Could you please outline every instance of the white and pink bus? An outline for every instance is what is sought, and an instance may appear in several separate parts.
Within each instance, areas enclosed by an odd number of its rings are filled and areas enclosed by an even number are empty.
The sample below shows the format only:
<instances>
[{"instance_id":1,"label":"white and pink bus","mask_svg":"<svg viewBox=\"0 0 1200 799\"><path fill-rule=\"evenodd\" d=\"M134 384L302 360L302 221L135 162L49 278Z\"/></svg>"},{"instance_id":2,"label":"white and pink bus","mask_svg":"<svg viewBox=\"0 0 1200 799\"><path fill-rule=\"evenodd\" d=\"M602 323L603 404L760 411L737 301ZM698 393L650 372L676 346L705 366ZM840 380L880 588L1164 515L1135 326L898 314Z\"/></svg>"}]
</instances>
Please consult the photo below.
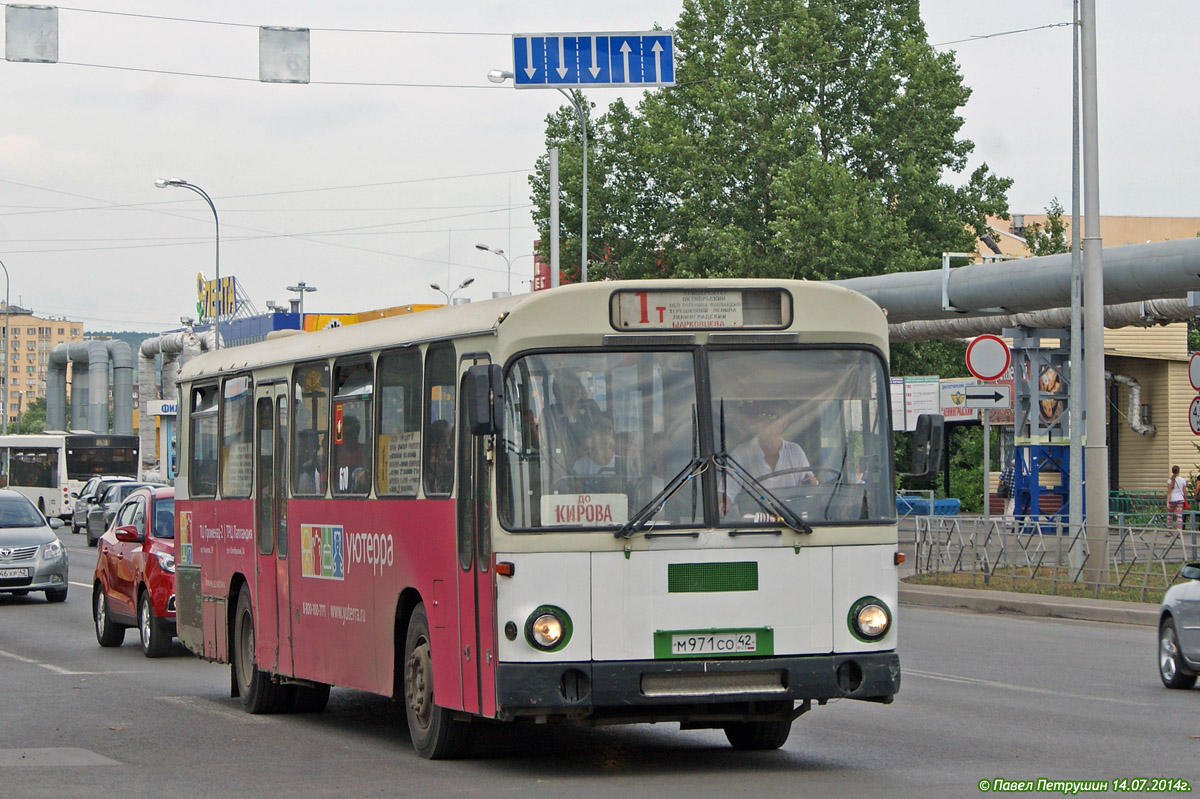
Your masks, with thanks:
<instances>
[{"instance_id":1,"label":"white and pink bus","mask_svg":"<svg viewBox=\"0 0 1200 799\"><path fill-rule=\"evenodd\" d=\"M214 351L191 360L181 374L182 464L176 487L178 631L186 646L205 659L231 663L234 690L250 713L323 710L332 685L373 692L401 701L416 751L430 759L463 755L477 721L601 724L672 721L684 728L720 728L738 749L778 748L801 713L834 698L889 703L901 684L896 631L898 554L884 316L872 302L845 289L800 281L708 280L593 283L457 306ZM915 447L927 459L938 446L923 439Z\"/></svg>"}]
</instances>

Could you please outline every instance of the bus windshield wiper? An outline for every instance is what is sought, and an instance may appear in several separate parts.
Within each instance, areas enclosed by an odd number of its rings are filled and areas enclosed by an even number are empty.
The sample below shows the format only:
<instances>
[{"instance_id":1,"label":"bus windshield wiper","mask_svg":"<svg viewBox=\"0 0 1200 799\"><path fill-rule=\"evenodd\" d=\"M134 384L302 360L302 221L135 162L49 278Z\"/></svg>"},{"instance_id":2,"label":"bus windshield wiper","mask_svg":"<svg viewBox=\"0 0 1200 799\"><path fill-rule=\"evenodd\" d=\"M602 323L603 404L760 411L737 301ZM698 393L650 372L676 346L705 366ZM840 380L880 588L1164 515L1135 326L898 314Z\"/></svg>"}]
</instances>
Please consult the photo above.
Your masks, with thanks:
<instances>
[{"instance_id":1,"label":"bus windshield wiper","mask_svg":"<svg viewBox=\"0 0 1200 799\"><path fill-rule=\"evenodd\" d=\"M725 451L713 455L713 462L728 474L732 474L751 495L762 508L780 519L789 526L798 531L809 534L813 533L813 528L796 513L782 500L769 489L764 486Z\"/></svg>"},{"instance_id":2,"label":"bus windshield wiper","mask_svg":"<svg viewBox=\"0 0 1200 799\"><path fill-rule=\"evenodd\" d=\"M630 538L646 526L650 521L685 484L703 471L706 461L698 457L694 457L669 481L665 484L662 490L640 509L623 525L613 534L617 538Z\"/></svg>"}]
</instances>

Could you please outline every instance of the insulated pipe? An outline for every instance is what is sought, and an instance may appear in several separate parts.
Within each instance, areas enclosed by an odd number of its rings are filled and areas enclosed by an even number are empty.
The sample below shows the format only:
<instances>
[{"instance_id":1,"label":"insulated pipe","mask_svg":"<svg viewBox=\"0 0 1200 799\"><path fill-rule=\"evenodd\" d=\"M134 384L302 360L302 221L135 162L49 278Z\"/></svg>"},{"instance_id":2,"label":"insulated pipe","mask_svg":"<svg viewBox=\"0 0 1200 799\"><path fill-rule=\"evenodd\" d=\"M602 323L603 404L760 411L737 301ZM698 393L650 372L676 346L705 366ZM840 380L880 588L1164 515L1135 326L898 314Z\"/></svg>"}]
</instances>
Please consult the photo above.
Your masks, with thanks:
<instances>
[{"instance_id":1,"label":"insulated pipe","mask_svg":"<svg viewBox=\"0 0 1200 799\"><path fill-rule=\"evenodd\" d=\"M1156 434L1156 426L1143 423L1141 419L1141 387L1139 382L1134 378L1126 375L1106 373L1106 377L1119 384L1126 385L1129 389L1127 422L1132 430L1143 436Z\"/></svg>"},{"instance_id":2,"label":"insulated pipe","mask_svg":"<svg viewBox=\"0 0 1200 799\"><path fill-rule=\"evenodd\" d=\"M127 342L117 339L105 342L107 356L113 367L112 395L113 399L113 419L112 432L116 435L133 435L132 415L133 411L132 394L133 377L135 365L131 349Z\"/></svg>"},{"instance_id":3,"label":"insulated pipe","mask_svg":"<svg viewBox=\"0 0 1200 799\"><path fill-rule=\"evenodd\" d=\"M90 362L87 342L77 341L68 344L67 356L71 362L72 388L70 395L70 424L73 429L82 430L90 429L87 409L89 399L90 383L85 377L88 373L88 366Z\"/></svg>"},{"instance_id":4,"label":"insulated pipe","mask_svg":"<svg viewBox=\"0 0 1200 799\"><path fill-rule=\"evenodd\" d=\"M1057 308L1011 315L963 317L952 319L918 320L889 325L889 337L892 342L901 342L968 338L987 333L1000 334L1003 329L1017 327L1040 328L1065 328L1070 324L1070 308ZM1128 326L1150 326L1194 319L1200 310L1181 299L1165 299L1106 306L1104 320L1105 327L1116 328Z\"/></svg>"},{"instance_id":5,"label":"insulated pipe","mask_svg":"<svg viewBox=\"0 0 1200 799\"><path fill-rule=\"evenodd\" d=\"M104 433L108 431L109 368L107 342L94 340L84 342L87 351L88 379L87 429L96 433Z\"/></svg>"},{"instance_id":6,"label":"insulated pipe","mask_svg":"<svg viewBox=\"0 0 1200 799\"><path fill-rule=\"evenodd\" d=\"M66 431L66 368L68 360L68 344L63 343L56 346L51 350L48 361L46 389L46 430Z\"/></svg>"},{"instance_id":7,"label":"insulated pipe","mask_svg":"<svg viewBox=\"0 0 1200 799\"><path fill-rule=\"evenodd\" d=\"M164 400L175 400L178 396L177 379L180 360L187 353L200 352L201 342L192 331L186 330L166 334L145 340L139 345L138 360L139 397L142 404L142 411L139 417L138 433L141 444L143 470L148 470L157 466L157 459L153 456L157 450L155 418L146 412L148 402L160 397ZM156 380L156 357L161 353L162 357L161 378L161 392Z\"/></svg>"},{"instance_id":8,"label":"insulated pipe","mask_svg":"<svg viewBox=\"0 0 1200 799\"><path fill-rule=\"evenodd\" d=\"M949 270L947 289L952 311L942 307L942 270L897 273L829 282L863 293L885 309L890 323L1019 313L1063 307L1070 305L1071 259L1070 253L1000 262L968 265ZM1108 248L1104 250L1104 303L1108 305L1180 296L1190 290L1200 290L1200 237Z\"/></svg>"}]
</instances>

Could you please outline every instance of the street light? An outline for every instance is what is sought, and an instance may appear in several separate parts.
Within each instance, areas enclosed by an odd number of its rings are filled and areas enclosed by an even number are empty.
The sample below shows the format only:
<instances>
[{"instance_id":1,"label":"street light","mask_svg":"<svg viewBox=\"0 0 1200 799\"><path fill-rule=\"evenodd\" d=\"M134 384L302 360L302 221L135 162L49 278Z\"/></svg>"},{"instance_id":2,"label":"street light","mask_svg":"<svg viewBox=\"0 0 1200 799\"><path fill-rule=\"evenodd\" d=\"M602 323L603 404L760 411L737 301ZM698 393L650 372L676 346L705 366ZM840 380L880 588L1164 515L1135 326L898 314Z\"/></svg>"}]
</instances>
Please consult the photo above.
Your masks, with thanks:
<instances>
[{"instance_id":1,"label":"street light","mask_svg":"<svg viewBox=\"0 0 1200 799\"><path fill-rule=\"evenodd\" d=\"M8 402L8 388L11 371L9 364L11 353L11 346L9 336L9 316L10 312L9 303L9 286L10 282L7 267L0 260L0 267L4 272L6 282L5 307L4 344L5 353L4 360L3 401L4 407L2 428L3 434L7 434L9 413Z\"/></svg>"},{"instance_id":2,"label":"street light","mask_svg":"<svg viewBox=\"0 0 1200 799\"><path fill-rule=\"evenodd\" d=\"M581 282L586 284L588 276L588 245L587 226L588 192L587 169L588 164L587 149L587 143L588 139L586 115L581 101L582 91L568 91L560 87L555 87L561 94L569 100L575 109L581 123L582 141L582 182L581 203L582 219L581 246ZM498 84L514 78L514 74L509 71L495 69L490 71L487 76L490 81Z\"/></svg>"},{"instance_id":3,"label":"street light","mask_svg":"<svg viewBox=\"0 0 1200 799\"><path fill-rule=\"evenodd\" d=\"M318 289L314 286L309 286L303 281L299 281L296 285L286 287L288 291L299 293L298 311L300 316L300 321L302 328L304 323L304 294L310 292L314 292Z\"/></svg>"},{"instance_id":4,"label":"street light","mask_svg":"<svg viewBox=\"0 0 1200 799\"><path fill-rule=\"evenodd\" d=\"M221 313L223 305L222 299L222 286L220 276L219 245L219 218L214 204L211 198L203 189L181 178L155 179L155 186L159 188L174 187L185 188L201 196L206 202L213 213L215 233L215 267L217 288L216 321L216 331L214 349L219 349L221 340Z\"/></svg>"},{"instance_id":5,"label":"street light","mask_svg":"<svg viewBox=\"0 0 1200 799\"><path fill-rule=\"evenodd\" d=\"M469 278L460 283L455 289L448 293L444 290L436 283L431 283L429 287L443 294L446 298L446 305L451 305L454 296L461 290L469 286L474 282L475 278Z\"/></svg>"},{"instance_id":6,"label":"street light","mask_svg":"<svg viewBox=\"0 0 1200 799\"><path fill-rule=\"evenodd\" d=\"M511 261L503 249L490 247L485 244L477 243L475 246L477 250L493 253L503 258L506 262L507 274L507 291L511 296Z\"/></svg>"}]
</instances>

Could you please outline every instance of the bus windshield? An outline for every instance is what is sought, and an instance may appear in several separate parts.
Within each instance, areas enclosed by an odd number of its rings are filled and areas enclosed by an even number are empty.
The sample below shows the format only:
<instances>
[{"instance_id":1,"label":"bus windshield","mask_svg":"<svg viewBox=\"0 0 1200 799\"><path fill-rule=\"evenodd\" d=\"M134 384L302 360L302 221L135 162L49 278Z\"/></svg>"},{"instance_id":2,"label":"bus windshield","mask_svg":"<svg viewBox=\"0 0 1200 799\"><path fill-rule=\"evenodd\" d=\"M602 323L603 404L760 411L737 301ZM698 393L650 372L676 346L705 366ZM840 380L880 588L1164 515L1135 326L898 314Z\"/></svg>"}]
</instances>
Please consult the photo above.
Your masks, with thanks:
<instances>
[{"instance_id":1,"label":"bus windshield","mask_svg":"<svg viewBox=\"0 0 1200 799\"><path fill-rule=\"evenodd\" d=\"M500 469L500 513L503 524L510 529L621 527L699 453L698 403L693 352L613 352L528 355L515 361L507 377L503 464ZM703 505L698 481L690 481L654 518L655 523L695 525L701 522Z\"/></svg>"},{"instance_id":2,"label":"bus windshield","mask_svg":"<svg viewBox=\"0 0 1200 799\"><path fill-rule=\"evenodd\" d=\"M694 351L645 352L538 353L515 360L508 372L500 483L500 518L511 530L580 529L623 529L630 521L642 526L699 526L705 518L705 485L716 488L713 517L723 526L779 525L782 520L803 530L813 524L883 522L894 519L887 407L887 382L882 358L872 349L787 349L772 350L706 349L708 386L699 386Z\"/></svg>"},{"instance_id":3,"label":"bus windshield","mask_svg":"<svg viewBox=\"0 0 1200 799\"><path fill-rule=\"evenodd\" d=\"M138 456L137 441L134 436L116 436L68 435L66 441L66 466L68 478L72 480L85 481L95 475L137 476L138 471L137 460Z\"/></svg>"},{"instance_id":4,"label":"bus windshield","mask_svg":"<svg viewBox=\"0 0 1200 799\"><path fill-rule=\"evenodd\" d=\"M803 523L888 521L894 518L893 481L888 453L887 384L881 358L869 350L845 348L710 352L709 366L716 483L721 522L728 525L775 524L780 503Z\"/></svg>"}]
</instances>

